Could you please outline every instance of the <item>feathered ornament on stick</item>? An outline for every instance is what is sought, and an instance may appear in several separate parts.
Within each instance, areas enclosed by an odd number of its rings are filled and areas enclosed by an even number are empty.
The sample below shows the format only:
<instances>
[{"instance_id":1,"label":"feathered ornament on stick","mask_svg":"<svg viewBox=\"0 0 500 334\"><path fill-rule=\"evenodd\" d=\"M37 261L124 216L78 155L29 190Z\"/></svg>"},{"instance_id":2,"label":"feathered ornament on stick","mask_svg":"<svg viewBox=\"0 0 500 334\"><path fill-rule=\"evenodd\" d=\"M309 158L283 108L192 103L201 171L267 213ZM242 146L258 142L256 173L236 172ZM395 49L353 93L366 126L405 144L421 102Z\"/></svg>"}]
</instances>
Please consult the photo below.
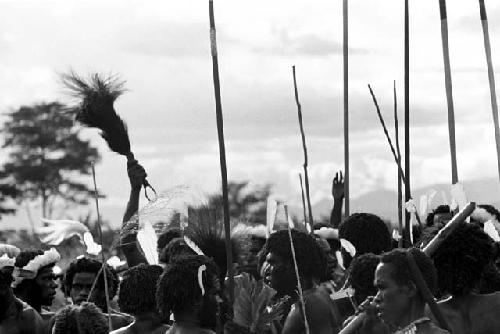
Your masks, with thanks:
<instances>
[{"instance_id":1,"label":"feathered ornament on stick","mask_svg":"<svg viewBox=\"0 0 500 334\"><path fill-rule=\"evenodd\" d=\"M124 81L120 80L117 76L104 77L96 73L92 74L87 80L83 78L72 71L70 73L61 75L62 82L69 90L74 97L81 99L75 118L79 122L87 127L94 128L101 130L100 134L106 142L112 151L125 156L129 162L135 159L132 152L126 123L123 120L116 112L114 108L114 103L119 96L125 91L124 86ZM145 178L143 182L146 198L150 200L146 188L150 188L156 196L156 191Z\"/></svg>"}]
</instances>

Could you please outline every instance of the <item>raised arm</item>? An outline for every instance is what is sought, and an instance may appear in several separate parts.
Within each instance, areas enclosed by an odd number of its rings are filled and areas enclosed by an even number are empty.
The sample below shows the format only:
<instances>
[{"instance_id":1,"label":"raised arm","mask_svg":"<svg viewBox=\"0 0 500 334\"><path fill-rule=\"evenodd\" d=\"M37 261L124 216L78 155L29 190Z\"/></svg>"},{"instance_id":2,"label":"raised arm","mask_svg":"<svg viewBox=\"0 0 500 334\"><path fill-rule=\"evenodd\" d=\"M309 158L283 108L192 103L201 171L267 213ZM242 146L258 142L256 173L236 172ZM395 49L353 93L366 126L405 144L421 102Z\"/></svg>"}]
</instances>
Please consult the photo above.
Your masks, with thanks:
<instances>
[{"instance_id":1,"label":"raised arm","mask_svg":"<svg viewBox=\"0 0 500 334\"><path fill-rule=\"evenodd\" d=\"M137 243L137 237L136 233L132 233L126 232L132 228L132 226L126 224L138 210L140 193L143 181L147 175L143 167L135 160L127 161L127 171L130 183L130 194L126 209L124 214L122 226L122 234L120 238L121 247L127 261L129 267L135 266L141 263L147 263L145 258L139 250ZM138 221L133 228L137 229Z\"/></svg>"},{"instance_id":2,"label":"raised arm","mask_svg":"<svg viewBox=\"0 0 500 334\"><path fill-rule=\"evenodd\" d=\"M341 222L342 218L342 208L344 197L344 181L342 171L336 173L332 183L332 195L334 200L334 204L331 213L330 219L330 223L334 228L338 228Z\"/></svg>"}]
</instances>

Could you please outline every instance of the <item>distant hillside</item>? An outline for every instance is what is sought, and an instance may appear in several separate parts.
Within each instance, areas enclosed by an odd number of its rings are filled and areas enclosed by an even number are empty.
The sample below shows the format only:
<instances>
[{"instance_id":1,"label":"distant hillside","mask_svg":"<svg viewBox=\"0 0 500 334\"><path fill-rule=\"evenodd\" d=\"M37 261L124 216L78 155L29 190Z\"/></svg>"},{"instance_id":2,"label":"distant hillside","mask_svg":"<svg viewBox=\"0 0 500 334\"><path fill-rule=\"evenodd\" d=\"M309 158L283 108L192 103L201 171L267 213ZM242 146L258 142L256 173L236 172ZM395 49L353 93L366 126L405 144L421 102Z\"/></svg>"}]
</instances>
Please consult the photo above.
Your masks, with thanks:
<instances>
[{"instance_id":1,"label":"distant hillside","mask_svg":"<svg viewBox=\"0 0 500 334\"><path fill-rule=\"evenodd\" d=\"M397 194L395 190L382 189L377 191L370 192L356 198L351 199L351 212L368 212L376 214L386 219L393 221L397 220ZM500 182L495 178L482 179L464 182L464 187L468 200L477 202L479 204L491 204L500 209ZM444 191L448 201L451 201L450 189L450 185L442 184L437 184L414 190L412 194L417 201L417 206L421 195L429 193L432 188L438 192L434 198L433 203L433 208L444 202L441 192ZM312 207L315 216L329 215L333 204L332 199L328 198L321 201Z\"/></svg>"}]
</instances>

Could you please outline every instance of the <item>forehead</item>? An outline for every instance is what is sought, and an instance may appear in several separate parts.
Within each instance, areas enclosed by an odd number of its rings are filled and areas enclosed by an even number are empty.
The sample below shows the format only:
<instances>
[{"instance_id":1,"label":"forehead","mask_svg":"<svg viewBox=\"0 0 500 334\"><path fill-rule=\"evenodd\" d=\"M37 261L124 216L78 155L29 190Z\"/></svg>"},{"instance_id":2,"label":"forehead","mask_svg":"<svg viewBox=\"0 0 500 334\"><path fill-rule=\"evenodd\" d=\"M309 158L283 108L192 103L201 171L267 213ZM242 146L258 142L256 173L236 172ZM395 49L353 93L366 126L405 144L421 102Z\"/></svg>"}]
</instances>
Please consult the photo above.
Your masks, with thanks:
<instances>
[{"instance_id":1,"label":"forehead","mask_svg":"<svg viewBox=\"0 0 500 334\"><path fill-rule=\"evenodd\" d=\"M76 273L73 278L72 284L92 284L94 280L96 275L95 273L87 272L78 272L80 273Z\"/></svg>"},{"instance_id":2,"label":"forehead","mask_svg":"<svg viewBox=\"0 0 500 334\"><path fill-rule=\"evenodd\" d=\"M281 256L278 255L272 252L269 252L266 257L266 261L270 263L282 263L284 262Z\"/></svg>"},{"instance_id":3,"label":"forehead","mask_svg":"<svg viewBox=\"0 0 500 334\"><path fill-rule=\"evenodd\" d=\"M391 283L396 284L396 283L392 277L392 275L394 268L392 264L384 263L379 263L376 269L375 274L375 282L378 283L382 283L389 284Z\"/></svg>"},{"instance_id":4,"label":"forehead","mask_svg":"<svg viewBox=\"0 0 500 334\"><path fill-rule=\"evenodd\" d=\"M53 266L47 266L40 269L37 274L37 277L42 277L53 276Z\"/></svg>"}]
</instances>

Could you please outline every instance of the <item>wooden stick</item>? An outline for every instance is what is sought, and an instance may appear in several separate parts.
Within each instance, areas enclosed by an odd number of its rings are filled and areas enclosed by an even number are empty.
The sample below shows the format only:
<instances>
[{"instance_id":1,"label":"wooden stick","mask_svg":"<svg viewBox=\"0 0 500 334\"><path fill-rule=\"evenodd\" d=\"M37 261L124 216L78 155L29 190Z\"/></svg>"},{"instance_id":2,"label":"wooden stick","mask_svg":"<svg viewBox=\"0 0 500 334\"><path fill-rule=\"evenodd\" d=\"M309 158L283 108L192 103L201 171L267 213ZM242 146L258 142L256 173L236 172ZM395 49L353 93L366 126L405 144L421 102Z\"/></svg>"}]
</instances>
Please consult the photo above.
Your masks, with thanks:
<instances>
[{"instance_id":1,"label":"wooden stick","mask_svg":"<svg viewBox=\"0 0 500 334\"><path fill-rule=\"evenodd\" d=\"M397 107L396 82L394 81L393 85L394 107L394 115L395 133L396 149L397 153L398 173L398 191L397 189L398 197L398 229L400 237L398 241L398 247L401 248L403 247L403 232L402 209L402 179L403 177L401 173L401 154L399 142L399 125Z\"/></svg>"},{"instance_id":2,"label":"wooden stick","mask_svg":"<svg viewBox=\"0 0 500 334\"><path fill-rule=\"evenodd\" d=\"M452 180L452 185L458 182L457 162L456 155L455 126L455 121L452 88L452 83L448 41L448 26L447 21L446 0L439 0L441 23L441 31L443 54L445 77L445 84L447 101L448 111L448 118L449 138L451 158Z\"/></svg>"},{"instance_id":3,"label":"wooden stick","mask_svg":"<svg viewBox=\"0 0 500 334\"><path fill-rule=\"evenodd\" d=\"M344 205L345 217L350 216L350 206L349 183L349 111L349 104L348 68L348 19L348 0L343 0L343 73L344 77L343 88L344 120L344 162L345 166L344 171L344 187L345 203Z\"/></svg>"},{"instance_id":4,"label":"wooden stick","mask_svg":"<svg viewBox=\"0 0 500 334\"><path fill-rule=\"evenodd\" d=\"M431 257L441 244L460 224L464 222L467 217L473 212L476 206L475 202L469 202L466 206L451 219L438 233L422 250L425 254Z\"/></svg>"},{"instance_id":5,"label":"wooden stick","mask_svg":"<svg viewBox=\"0 0 500 334\"><path fill-rule=\"evenodd\" d=\"M496 93L494 71L492 61L490 41L488 23L485 5L483 0L479 0L480 11L480 15L482 26L485 51L486 58L488 70L488 76L490 88L490 94L494 126L495 134L495 138L497 153L497 164L499 176L500 179L500 131L499 127L498 106L497 102Z\"/></svg>"},{"instance_id":6,"label":"wooden stick","mask_svg":"<svg viewBox=\"0 0 500 334\"><path fill-rule=\"evenodd\" d=\"M292 236L290 223L289 225L288 220L289 222L288 213L288 206L284 205L285 214L287 222L288 230L288 234L290 242L291 251L292 255L297 283L298 292L303 314L304 320L305 330L306 334L310 333L309 323L308 325L306 310L300 278L297 261L296 258L295 249Z\"/></svg>"},{"instance_id":7,"label":"wooden stick","mask_svg":"<svg viewBox=\"0 0 500 334\"><path fill-rule=\"evenodd\" d=\"M405 179L404 173L400 164L399 161L396 151L393 145L382 115L376 98L372 89L370 85L368 83L368 87L374 103L376 108L376 111L380 121L383 128L384 133L388 142L394 159L398 167L398 170L402 178Z\"/></svg>"},{"instance_id":8,"label":"wooden stick","mask_svg":"<svg viewBox=\"0 0 500 334\"><path fill-rule=\"evenodd\" d=\"M229 211L228 188L227 174L226 159L223 126L223 119L220 90L220 84L218 64L215 21L214 16L213 0L209 0L210 39L211 43L211 50L213 70L213 76L216 110L216 115L218 138L219 147L220 165L222 181L223 204L225 240L228 274L228 285L227 285L229 297L228 313L231 320L233 316L232 306L234 303L234 276L232 250L230 236L230 222Z\"/></svg>"},{"instance_id":9,"label":"wooden stick","mask_svg":"<svg viewBox=\"0 0 500 334\"><path fill-rule=\"evenodd\" d=\"M430 309L437 321L440 327L447 330L451 333L451 330L436 302L424 279L419 267L418 267L412 254L411 253L411 248L406 253L407 258L409 267L415 284L420 292L424 300L429 306Z\"/></svg>"},{"instance_id":10,"label":"wooden stick","mask_svg":"<svg viewBox=\"0 0 500 334\"><path fill-rule=\"evenodd\" d=\"M411 199L410 161L410 129L409 125L410 121L409 104L409 27L409 1L405 0L404 27L404 34L405 38L404 45L404 73L405 105L405 122L404 126L405 130L405 182L405 203ZM403 236L402 234L404 245L408 247L411 246L410 229L410 213L405 210L405 226Z\"/></svg>"},{"instance_id":11,"label":"wooden stick","mask_svg":"<svg viewBox=\"0 0 500 334\"><path fill-rule=\"evenodd\" d=\"M307 170L308 164L308 157L304 131L302 117L301 105L299 101L295 70L295 66L292 66L293 78L294 84L295 100L297 105L298 113L298 117L301 135L304 157L304 162L303 166L305 179L305 186L307 203L308 209L310 232L312 234L314 230L314 224L310 199L309 185L308 168Z\"/></svg>"},{"instance_id":12,"label":"wooden stick","mask_svg":"<svg viewBox=\"0 0 500 334\"><path fill-rule=\"evenodd\" d=\"M307 222L307 218L305 202L305 198L303 185L302 174L299 173L299 177L301 189L301 194L303 211L304 221L304 227L306 230L307 232L307 226L306 228Z\"/></svg>"},{"instance_id":13,"label":"wooden stick","mask_svg":"<svg viewBox=\"0 0 500 334\"><path fill-rule=\"evenodd\" d=\"M97 223L97 229L99 234L101 246L104 247L103 239L103 235L101 225L99 205L98 196L98 192L96 182L96 176L94 162L91 165L94 187L94 194L96 206L97 220L96 225ZM108 315L108 319L109 331L113 330L111 318L111 311L109 294L108 287L107 277L105 268L106 264L106 260L104 254L104 248L101 251L101 256L103 264L103 271L105 294L107 311ZM96 282L99 276L96 276Z\"/></svg>"}]
</instances>

